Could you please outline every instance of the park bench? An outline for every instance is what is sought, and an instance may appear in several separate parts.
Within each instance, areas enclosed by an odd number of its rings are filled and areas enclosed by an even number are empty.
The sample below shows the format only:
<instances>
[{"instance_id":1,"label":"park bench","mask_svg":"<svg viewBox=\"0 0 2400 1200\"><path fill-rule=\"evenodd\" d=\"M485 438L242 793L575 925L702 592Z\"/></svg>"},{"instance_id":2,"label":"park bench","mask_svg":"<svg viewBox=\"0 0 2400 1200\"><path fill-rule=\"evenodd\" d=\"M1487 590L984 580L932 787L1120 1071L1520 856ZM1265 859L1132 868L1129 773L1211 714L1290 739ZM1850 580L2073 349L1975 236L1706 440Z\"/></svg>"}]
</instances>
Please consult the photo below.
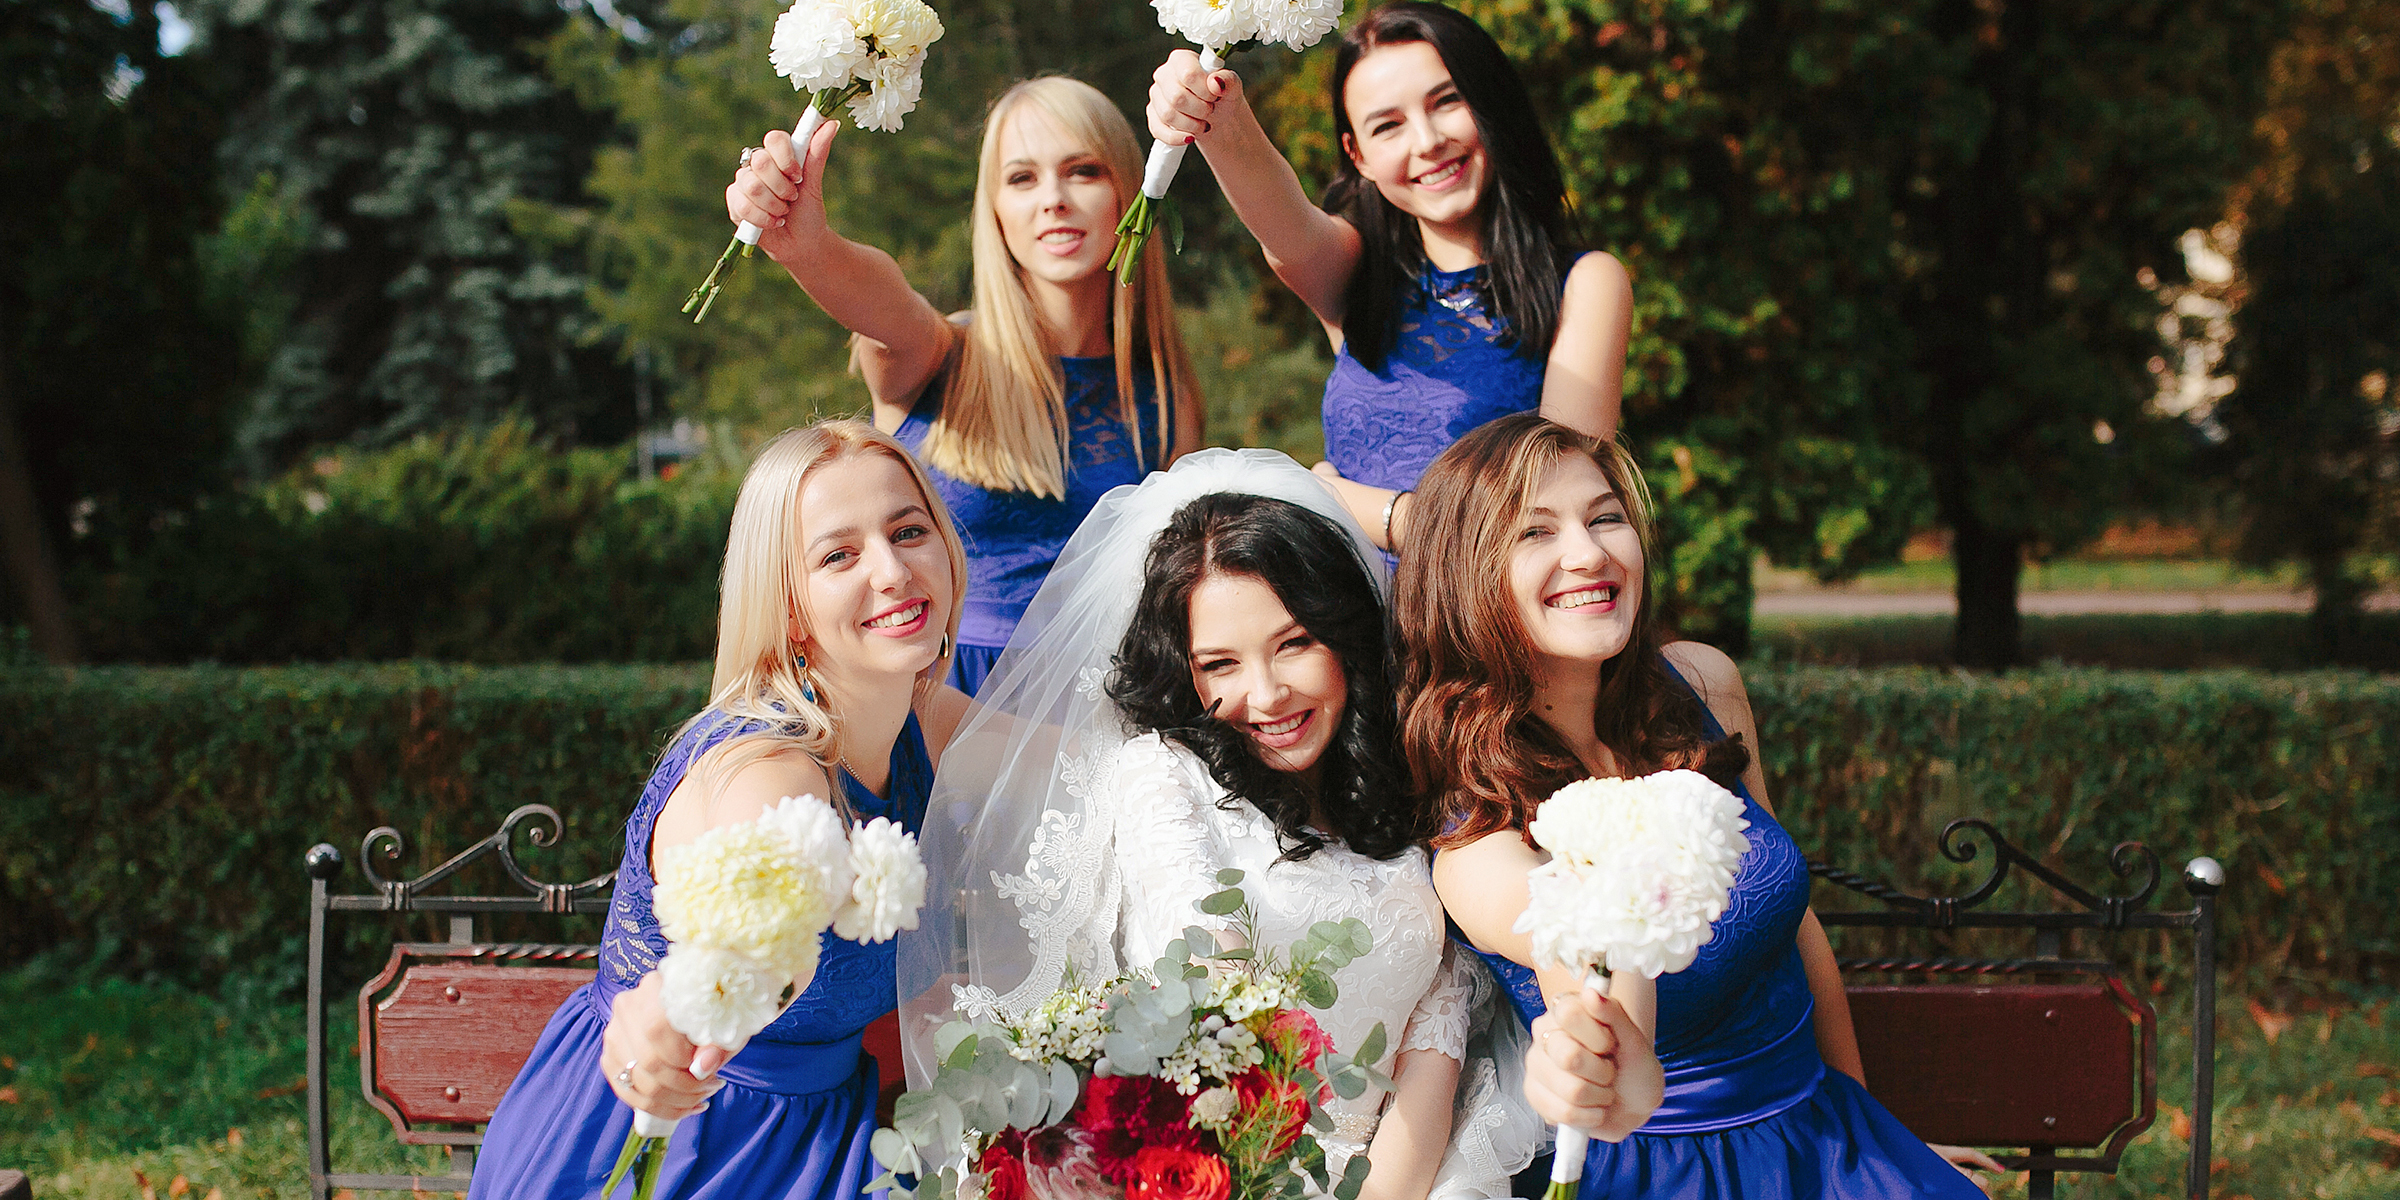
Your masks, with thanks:
<instances>
[{"instance_id":1,"label":"park bench","mask_svg":"<svg viewBox=\"0 0 2400 1200\"><path fill-rule=\"evenodd\" d=\"M2116 874L2137 884L2126 896L2088 892L2010 843L1985 822L1965 819L1946 827L1938 846L1951 862L1970 863L1988 843L1995 859L1987 878L1963 896L1917 897L1833 866L1811 863L1811 874L1882 904L1876 910L1819 912L1826 926L2030 932L2032 955L2003 959L1928 956L1840 960L1845 972L1974 981L1851 985L1848 990L1871 1091L1915 1133L1937 1143L2026 1149L1994 1157L2029 1176L2031 1198L2051 1198L2060 1172L2114 1172L2122 1151L2156 1119L2157 1015L2108 958L2066 958L2069 935L2119 936L2135 930L2190 930L2193 937L2194 1085L2187 1191L2192 1200L2208 1196L2215 998L2213 898L2224 878L2213 859L2194 859L2183 876L2194 907L2180 912L2147 911L2159 882L2158 856L2136 842L2117 846L2109 861ZM511 841L524 826L537 847L555 842L561 822L552 808L530 804L511 813L496 832L415 880L386 880L372 863L399 858L405 846L397 829L377 828L362 841L360 869L374 890L350 895L331 890L346 865L336 847L320 843L305 855L311 889L308 988L308 1159L311 1200L326 1200L334 1190L464 1192L485 1124L560 1001L592 977L596 945L479 941L476 919L498 914L605 914L614 873L572 884L539 882L518 867ZM327 918L334 913L424 913L448 916L447 941L394 943L385 967L358 993L360 1088L404 1143L448 1147L451 1172L436 1176L336 1173L329 1164L325 1023ZM2052 911L1989 911L1981 907L2019 869L2049 887L2073 906ZM430 889L489 857L520 890L506 896L440 895ZM866 1032L866 1050L884 1064L883 1118L902 1087L896 1022L889 1015Z\"/></svg>"},{"instance_id":2,"label":"park bench","mask_svg":"<svg viewBox=\"0 0 2400 1200\"><path fill-rule=\"evenodd\" d=\"M1811 862L1811 874L1883 905L1880 909L1817 912L1825 926L1934 930L2004 930L2032 936L2031 955L2012 958L1921 956L1839 959L1846 979L1863 973L1922 978L1918 983L1852 984L1847 988L1869 1090L1915 1134L1935 1143L2025 1149L1993 1157L2011 1170L2026 1171L2031 1200L2053 1198L2060 1172L2114 1173L2124 1149L2155 1121L2159 1017L2148 1002L2131 991L2112 957L2068 958L2070 936L2112 938L2147 930L2189 930L2192 936L2193 1086L2186 1194L2193 1200L2207 1200L2211 1168L2215 983L2213 905L2225 876L2213 858L2194 858L2182 876L2193 907L2176 913L2147 911L2161 878L2158 855L2136 841L2117 845L2108 860L2116 877L2133 885L2129 894L2096 894L2071 881L2004 838L1986 821L1962 818L1945 827L1937 846L1952 863L1971 863L1987 843L1994 857L1988 875L1964 895L1921 898L1833 866ZM2013 871L2023 871L2069 904L2042 912L1983 910Z\"/></svg>"},{"instance_id":3,"label":"park bench","mask_svg":"<svg viewBox=\"0 0 2400 1200\"><path fill-rule=\"evenodd\" d=\"M593 978L598 945L479 941L477 920L500 914L605 915L612 900L614 872L569 885L529 877L516 860L512 842L522 829L536 846L551 846L562 827L557 812L545 805L527 805L514 810L494 833L415 879L386 879L374 863L398 861L406 846L396 828L379 827L362 839L359 866L372 892L334 892L346 864L337 847L319 843L304 856L310 883L307 1045L308 1167L311 1200L327 1200L336 1190L446 1193L466 1191L486 1124L555 1010L572 992ZM341 913L430 914L447 918L446 941L394 943L383 969L358 991L358 1046L361 1091L404 1144L446 1146L450 1170L441 1176L335 1172L330 1162L326 1022L327 917ZM886 1119L902 1085L896 1017L888 1016L866 1031L865 1050L887 1066L880 1104ZM456 895L434 890L473 864L494 861L519 891L512 895Z\"/></svg>"}]
</instances>

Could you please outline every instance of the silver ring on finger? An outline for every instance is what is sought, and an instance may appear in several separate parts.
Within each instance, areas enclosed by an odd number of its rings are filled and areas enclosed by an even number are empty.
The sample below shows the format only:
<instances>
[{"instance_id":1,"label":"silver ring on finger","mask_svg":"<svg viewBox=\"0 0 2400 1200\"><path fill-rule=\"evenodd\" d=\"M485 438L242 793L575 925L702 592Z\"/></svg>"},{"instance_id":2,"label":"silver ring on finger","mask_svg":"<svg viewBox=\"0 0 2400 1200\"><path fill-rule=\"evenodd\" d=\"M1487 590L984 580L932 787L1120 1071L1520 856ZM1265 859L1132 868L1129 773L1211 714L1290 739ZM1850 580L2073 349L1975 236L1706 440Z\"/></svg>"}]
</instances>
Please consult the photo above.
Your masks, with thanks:
<instances>
[{"instance_id":1,"label":"silver ring on finger","mask_svg":"<svg viewBox=\"0 0 2400 1200\"><path fill-rule=\"evenodd\" d=\"M621 1085L630 1086L632 1073L634 1069L634 1062L629 1060L615 1076L616 1081Z\"/></svg>"},{"instance_id":2,"label":"silver ring on finger","mask_svg":"<svg viewBox=\"0 0 2400 1200\"><path fill-rule=\"evenodd\" d=\"M739 165L746 168L754 157L759 151L761 147L747 146L742 149L739 159Z\"/></svg>"}]
</instances>

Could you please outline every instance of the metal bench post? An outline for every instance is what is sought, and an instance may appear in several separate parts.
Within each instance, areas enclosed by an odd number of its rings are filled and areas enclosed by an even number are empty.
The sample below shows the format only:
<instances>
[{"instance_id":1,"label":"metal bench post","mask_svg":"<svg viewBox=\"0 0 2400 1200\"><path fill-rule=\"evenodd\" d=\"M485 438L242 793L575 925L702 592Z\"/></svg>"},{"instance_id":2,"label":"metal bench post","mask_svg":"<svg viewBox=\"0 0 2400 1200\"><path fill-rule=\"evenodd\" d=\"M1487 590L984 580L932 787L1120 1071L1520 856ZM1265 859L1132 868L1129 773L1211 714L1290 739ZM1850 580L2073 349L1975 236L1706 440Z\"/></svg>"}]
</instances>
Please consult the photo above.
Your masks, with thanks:
<instances>
[{"instance_id":1,"label":"metal bench post","mask_svg":"<svg viewBox=\"0 0 2400 1200\"><path fill-rule=\"evenodd\" d=\"M2194 901L2193 925L2195 934L2193 1000L2194 1075L2191 1154L2187 1166L2187 1194L2191 1200L2207 1200L2212 1165L2215 1005L2216 996L2213 905L2225 879L2223 868L2214 858L2198 857L2188 863L2183 880Z\"/></svg>"},{"instance_id":2,"label":"metal bench post","mask_svg":"<svg viewBox=\"0 0 2400 1200\"><path fill-rule=\"evenodd\" d=\"M329 881L338 875L343 865L341 853L330 845L318 844L305 855L304 867L312 882L308 955L306 1080L308 1124L309 1184L311 1200L329 1200L329 1115L324 1046L324 943Z\"/></svg>"}]
</instances>

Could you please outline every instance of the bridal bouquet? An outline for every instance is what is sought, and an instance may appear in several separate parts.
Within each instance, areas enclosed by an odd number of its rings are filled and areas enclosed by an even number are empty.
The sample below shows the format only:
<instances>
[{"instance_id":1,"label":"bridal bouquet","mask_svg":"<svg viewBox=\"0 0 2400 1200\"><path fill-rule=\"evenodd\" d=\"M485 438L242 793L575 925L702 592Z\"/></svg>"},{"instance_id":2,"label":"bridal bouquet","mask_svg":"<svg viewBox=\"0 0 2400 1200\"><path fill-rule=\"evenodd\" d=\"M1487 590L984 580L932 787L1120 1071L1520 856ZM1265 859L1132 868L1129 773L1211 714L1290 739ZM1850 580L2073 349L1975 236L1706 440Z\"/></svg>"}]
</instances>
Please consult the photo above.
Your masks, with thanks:
<instances>
[{"instance_id":1,"label":"bridal bouquet","mask_svg":"<svg viewBox=\"0 0 2400 1200\"><path fill-rule=\"evenodd\" d=\"M847 831L831 806L814 796L786 797L750 822L712 829L689 843L659 850L653 904L670 949L659 965L665 1014L673 1028L696 1044L736 1048L768 1025L815 977L824 932L855 941L883 941L916 926L927 877L913 835L882 817ZM676 1121L636 1110L632 1130L601 1194L607 1197L629 1173L636 1179L635 1200L651 1198Z\"/></svg>"},{"instance_id":2,"label":"bridal bouquet","mask_svg":"<svg viewBox=\"0 0 2400 1200\"><path fill-rule=\"evenodd\" d=\"M1370 930L1356 919L1321 923L1286 951L1220 950L1207 930L1188 927L1148 972L1064 989L1029 1015L952 1021L935 1033L940 1065L931 1089L899 1098L893 1128L877 1130L870 1147L888 1173L866 1187L892 1187L896 1200L1264 1200L1302 1196L1308 1182L1342 1200L1354 1200L1370 1166L1365 1154L1354 1155L1336 1181L1312 1132L1333 1128L1322 1103L1334 1093L1349 1099L1392 1081L1372 1065L1385 1053L1385 1031L1379 1023L1353 1055L1343 1057L1299 1003L1328 1008L1338 995L1330 973L1372 948ZM1254 936L1255 916L1239 887L1242 871L1219 872L1220 890L1199 903L1202 912L1231 917L1237 930ZM897 1186L900 1174L919 1178L913 1194Z\"/></svg>"},{"instance_id":3,"label":"bridal bouquet","mask_svg":"<svg viewBox=\"0 0 2400 1200\"><path fill-rule=\"evenodd\" d=\"M1202 69L1213 72L1224 65L1224 53L1243 41L1281 42L1295 52L1306 50L1339 25L1343 10L1342 0L1151 0L1163 28L1200 46ZM1116 272L1121 286L1130 283L1146 241L1162 217L1168 225L1172 245L1181 252L1181 220L1166 196L1189 146L1154 143L1147 159L1141 190L1125 210L1117 230L1118 240L1107 267Z\"/></svg>"},{"instance_id":4,"label":"bridal bouquet","mask_svg":"<svg viewBox=\"0 0 2400 1200\"><path fill-rule=\"evenodd\" d=\"M797 0L778 19L771 39L769 59L777 74L811 97L792 135L802 155L815 131L838 107L848 104L855 125L872 130L896 133L921 96L923 65L929 46L945 33L940 18L923 0ZM693 291L681 310L702 321L721 287L720 279L737 249L748 258L764 230L744 221L701 286Z\"/></svg>"},{"instance_id":5,"label":"bridal bouquet","mask_svg":"<svg viewBox=\"0 0 2400 1200\"><path fill-rule=\"evenodd\" d=\"M1651 979L1689 967L1726 908L1740 858L1750 849L1741 800L1696 771L1675 770L1632 779L1587 779L1566 785L1541 804L1527 830L1552 859L1529 874L1529 903L1514 928L1529 935L1535 960L1603 979L1610 971L1637 971ZM1584 1160L1587 1135L1562 1126L1558 1131L1552 1178L1545 1200L1573 1200Z\"/></svg>"}]
</instances>

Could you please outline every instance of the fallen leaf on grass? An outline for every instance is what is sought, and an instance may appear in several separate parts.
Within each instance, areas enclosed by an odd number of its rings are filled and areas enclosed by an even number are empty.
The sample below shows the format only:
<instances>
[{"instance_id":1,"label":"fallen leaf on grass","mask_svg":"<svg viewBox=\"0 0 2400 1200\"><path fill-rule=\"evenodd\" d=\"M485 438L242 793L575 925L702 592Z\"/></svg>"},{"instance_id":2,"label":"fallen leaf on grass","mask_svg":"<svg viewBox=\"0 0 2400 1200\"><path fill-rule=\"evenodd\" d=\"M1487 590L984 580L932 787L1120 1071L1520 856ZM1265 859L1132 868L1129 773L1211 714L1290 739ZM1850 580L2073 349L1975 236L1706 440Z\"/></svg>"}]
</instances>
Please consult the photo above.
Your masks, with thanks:
<instances>
[{"instance_id":1,"label":"fallen leaf on grass","mask_svg":"<svg viewBox=\"0 0 2400 1200\"><path fill-rule=\"evenodd\" d=\"M2262 864L2258 868L2258 872L2271 891L2279 896L2287 891L2287 886L2282 878L2276 873Z\"/></svg>"},{"instance_id":2,"label":"fallen leaf on grass","mask_svg":"<svg viewBox=\"0 0 2400 1200\"><path fill-rule=\"evenodd\" d=\"M2378 1063L2360 1063L2354 1069L2356 1076L2363 1078L2392 1078L2400 1075L2400 1071L2389 1065Z\"/></svg>"},{"instance_id":3,"label":"fallen leaf on grass","mask_svg":"<svg viewBox=\"0 0 2400 1200\"><path fill-rule=\"evenodd\" d=\"M2167 1115L2169 1132L2177 1139L2188 1142L2192 1135L2192 1122L2185 1110L2172 1105L2160 1104L2159 1109Z\"/></svg>"},{"instance_id":4,"label":"fallen leaf on grass","mask_svg":"<svg viewBox=\"0 0 2400 1200\"><path fill-rule=\"evenodd\" d=\"M17 1070L17 1061L11 1056L0 1056L0 1069L6 1069L12 1071Z\"/></svg>"},{"instance_id":5,"label":"fallen leaf on grass","mask_svg":"<svg viewBox=\"0 0 2400 1200\"><path fill-rule=\"evenodd\" d=\"M7 1104L12 1105L20 1103L20 1096L17 1090L12 1086L0 1087L0 1104Z\"/></svg>"},{"instance_id":6,"label":"fallen leaf on grass","mask_svg":"<svg viewBox=\"0 0 2400 1200\"><path fill-rule=\"evenodd\" d=\"M287 1085L260 1089L257 1094L258 1099L271 1099L298 1094L307 1090L308 1082L306 1078L302 1077Z\"/></svg>"},{"instance_id":7,"label":"fallen leaf on grass","mask_svg":"<svg viewBox=\"0 0 2400 1200\"><path fill-rule=\"evenodd\" d=\"M173 1197L184 1197L191 1191L191 1185L187 1177L178 1173L170 1182L168 1186L168 1196Z\"/></svg>"},{"instance_id":8,"label":"fallen leaf on grass","mask_svg":"<svg viewBox=\"0 0 2400 1200\"><path fill-rule=\"evenodd\" d=\"M204 1196L203 1200L224 1200L223 1194L220 1188L212 1187Z\"/></svg>"},{"instance_id":9,"label":"fallen leaf on grass","mask_svg":"<svg viewBox=\"0 0 2400 1200\"><path fill-rule=\"evenodd\" d=\"M2272 1046L2292 1024L2293 1018L2289 1015L2269 1010L2254 997L2246 1001L2247 1009L2268 1043Z\"/></svg>"},{"instance_id":10,"label":"fallen leaf on grass","mask_svg":"<svg viewBox=\"0 0 2400 1200\"><path fill-rule=\"evenodd\" d=\"M2367 1126L2364 1131L2366 1137L2388 1146L2400 1147L2400 1133L2372 1126Z\"/></svg>"},{"instance_id":11,"label":"fallen leaf on grass","mask_svg":"<svg viewBox=\"0 0 2400 1200\"><path fill-rule=\"evenodd\" d=\"M225 1139L227 1149L239 1149L243 1147L245 1141L245 1137L243 1129L236 1127L228 1130Z\"/></svg>"}]
</instances>

